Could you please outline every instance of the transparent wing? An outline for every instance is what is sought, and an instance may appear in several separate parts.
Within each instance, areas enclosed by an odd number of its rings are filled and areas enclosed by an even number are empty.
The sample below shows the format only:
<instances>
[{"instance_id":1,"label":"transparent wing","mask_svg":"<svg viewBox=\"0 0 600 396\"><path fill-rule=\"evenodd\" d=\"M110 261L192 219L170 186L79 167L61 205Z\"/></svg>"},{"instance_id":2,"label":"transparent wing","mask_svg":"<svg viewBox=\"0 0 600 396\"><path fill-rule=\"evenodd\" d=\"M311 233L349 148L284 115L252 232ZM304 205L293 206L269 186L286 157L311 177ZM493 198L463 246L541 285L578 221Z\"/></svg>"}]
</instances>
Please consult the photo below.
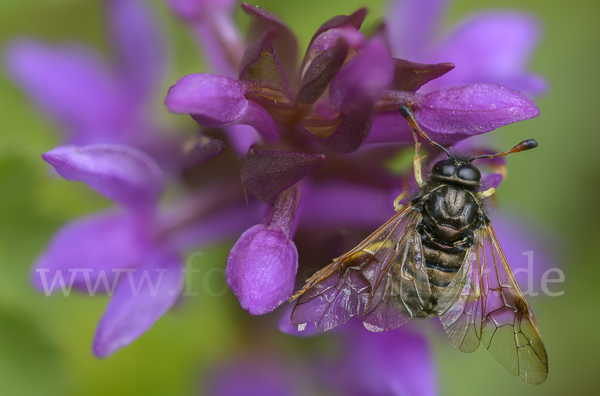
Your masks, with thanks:
<instances>
[{"instance_id":1,"label":"transparent wing","mask_svg":"<svg viewBox=\"0 0 600 396\"><path fill-rule=\"evenodd\" d=\"M412 235L420 220L420 212L410 203L401 211L397 213L387 222L347 254L335 259L333 263L319 271L309 279L303 289L296 293L291 299L299 298L297 303L292 313L291 323L301 329L307 322L313 322L318 330L329 330L344 323L352 317L361 317L365 315L366 309L372 298L372 291L378 289L391 267L392 261L398 257L398 251L397 247L399 241L404 241L409 229Z\"/></svg>"},{"instance_id":2,"label":"transparent wing","mask_svg":"<svg viewBox=\"0 0 600 396\"><path fill-rule=\"evenodd\" d=\"M430 299L431 292L424 259L421 239L416 231L421 219L420 213L412 223L408 224L398 235L396 243L392 246L379 267L380 272L374 272L370 280L374 291L368 303L364 319L364 326L371 331L381 331L390 330L398 327L413 317L418 316L431 304Z\"/></svg>"},{"instance_id":3,"label":"transparent wing","mask_svg":"<svg viewBox=\"0 0 600 396\"><path fill-rule=\"evenodd\" d=\"M525 381L532 384L540 384L545 381L548 371L548 360L546 351L541 339L538 327L532 312L510 268L490 223L479 231L477 251L477 259L482 270L487 266L487 271L482 271L481 286L483 293L484 305L481 335L481 342L500 363L511 373L519 376Z\"/></svg>"},{"instance_id":4,"label":"transparent wing","mask_svg":"<svg viewBox=\"0 0 600 396\"><path fill-rule=\"evenodd\" d=\"M487 223L480 229L476 231L474 247L468 253L458 276L449 286L440 304L440 319L454 345L464 352L472 352L482 343L497 361L511 373L520 377L529 384L540 384L545 381L548 371L548 358L533 314L510 268L491 225Z\"/></svg>"},{"instance_id":5,"label":"transparent wing","mask_svg":"<svg viewBox=\"0 0 600 396\"><path fill-rule=\"evenodd\" d=\"M471 248L466 252L464 261L454 279L447 287L438 302L439 318L452 343L461 351L470 353L478 349L481 337L482 311L483 302L481 296L480 281L481 275L479 266L474 253L475 249Z\"/></svg>"}]
</instances>

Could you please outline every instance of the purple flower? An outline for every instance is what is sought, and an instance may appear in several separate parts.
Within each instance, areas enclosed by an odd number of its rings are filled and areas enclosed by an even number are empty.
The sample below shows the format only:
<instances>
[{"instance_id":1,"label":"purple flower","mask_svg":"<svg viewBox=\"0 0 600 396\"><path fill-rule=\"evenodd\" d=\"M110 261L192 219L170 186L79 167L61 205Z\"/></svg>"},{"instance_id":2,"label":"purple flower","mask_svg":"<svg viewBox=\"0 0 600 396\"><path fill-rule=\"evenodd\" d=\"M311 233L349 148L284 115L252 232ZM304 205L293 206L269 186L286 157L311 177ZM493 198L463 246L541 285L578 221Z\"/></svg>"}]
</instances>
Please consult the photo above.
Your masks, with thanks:
<instances>
[{"instance_id":1,"label":"purple flower","mask_svg":"<svg viewBox=\"0 0 600 396\"><path fill-rule=\"evenodd\" d=\"M177 301L182 286L184 270L179 250L226 238L244 228L254 218L232 207L205 217L201 223L188 220L195 213L210 212L216 202L224 200L218 193L208 197L195 197L197 202L189 209L183 202L176 206L185 209L185 214L176 211L158 208L158 200L164 188L164 176L155 161L138 149L117 145L91 145L82 147L72 146L58 147L42 156L65 180L82 181L98 192L119 204L120 208L90 215L76 220L64 226L55 236L39 259L33 272L33 283L47 294L61 290L68 292L71 287L88 294L107 293L112 297L96 331L93 350L97 357L106 357L130 343L153 325Z\"/></svg>"},{"instance_id":2,"label":"purple flower","mask_svg":"<svg viewBox=\"0 0 600 396\"><path fill-rule=\"evenodd\" d=\"M105 357L136 339L177 301L183 277L182 250L242 234L227 258L226 279L243 308L256 315L272 311L291 296L299 265L308 272L323 267L393 215L392 202L412 176L393 175L386 164L398 154L397 145L365 145L378 142L412 143L412 136L397 108L409 102L426 133L443 144L451 144L505 125L537 116L539 110L531 100L515 90L490 82L449 86L425 93L418 92L424 85L452 73L453 63L422 64L392 57L393 51L382 33L367 39L360 30L366 9L329 19L315 32L303 57L298 59L297 40L279 17L264 9L243 4L242 8L252 20L247 37L241 38L233 22L231 0L168 0L169 7L193 29L216 74L192 74L181 78L167 93L165 103L170 111L189 115L205 128L183 156L181 148L158 134L147 106L156 83L164 71L164 54L146 9L134 0L108 1L111 30L117 51L114 64L108 65L90 51L71 47L59 49L30 41L10 45L7 61L14 78L40 106L63 125L69 143L43 155L64 179L83 182L117 203L116 208L77 219L60 229L38 261L33 276L35 285L48 293L71 287L89 293L107 293L112 297L95 336L94 354ZM376 369L377 385L356 374L356 388L367 392L419 392L407 378L400 382L374 363L380 356L364 352L364 360L354 357L344 367L356 371L362 363ZM169 202L159 203L165 185L173 186ZM357 336L367 349L380 351L368 338ZM163 173L157 164L172 171L175 164L184 171ZM495 186L503 178L494 174L487 182ZM418 340L413 343L424 353Z\"/></svg>"},{"instance_id":3,"label":"purple flower","mask_svg":"<svg viewBox=\"0 0 600 396\"><path fill-rule=\"evenodd\" d=\"M436 375L434 366L426 337L420 334L414 333L404 329L382 333L373 333L359 326L347 326L352 327L341 334L345 339L345 356L340 360L346 363L336 365L344 395L398 395L433 396L437 394Z\"/></svg>"},{"instance_id":4,"label":"purple flower","mask_svg":"<svg viewBox=\"0 0 600 396\"><path fill-rule=\"evenodd\" d=\"M255 316L270 312L291 296L298 265L298 255L296 247L290 236L300 198L298 188L292 188L279 195L271 213L262 224L257 224L244 232L231 251L227 260L227 268L226 272L227 282L240 301L241 306Z\"/></svg>"},{"instance_id":5,"label":"purple flower","mask_svg":"<svg viewBox=\"0 0 600 396\"><path fill-rule=\"evenodd\" d=\"M387 36L394 55L403 57L420 62L433 63L452 61L456 66L455 70L428 84L426 88L430 91L446 85L486 82L504 85L528 94L536 95L544 92L546 87L545 81L539 76L528 72L526 68L529 59L539 40L540 30L538 22L532 15L512 10L501 11L497 10L483 12L469 16L447 34L443 35L440 28L444 12L448 5L449 0L392 0L390 4L385 23Z\"/></svg>"},{"instance_id":6,"label":"purple flower","mask_svg":"<svg viewBox=\"0 0 600 396\"><path fill-rule=\"evenodd\" d=\"M5 48L4 59L9 74L34 103L59 125L66 144L83 145L104 143L129 145L140 149L151 155L163 165L174 168L177 159L172 156L179 153L175 142L164 134L149 115L161 80L165 73L167 57L163 42L152 14L144 2L136 0L111 0L107 2L108 24L115 52L114 59L107 61L91 49L75 43L61 44L50 44L23 38L14 40Z\"/></svg>"},{"instance_id":7,"label":"purple flower","mask_svg":"<svg viewBox=\"0 0 600 396\"><path fill-rule=\"evenodd\" d=\"M353 157L338 155L356 152L364 142L412 142L412 134L398 111L398 106L410 103L422 128L434 139L443 144L452 144L468 137L481 134L510 123L535 117L540 113L535 103L519 92L496 84L482 83L450 86L425 94L416 92L424 85L444 75L455 67L451 63L423 64L392 58L389 47L380 35L368 39L359 31L367 10L362 9L348 16L337 16L324 23L313 36L298 69L296 62L297 40L277 16L266 10L244 4L242 8L252 19L247 48L240 61L236 78L229 74L194 74L182 77L169 91L164 101L171 112L188 114L204 127L217 128L245 125L254 127L262 136L245 154L241 173L245 189L271 206L291 187L302 180L304 214L290 213L287 220L314 230L320 224L332 231L339 222L351 227L374 223L357 209L374 206L363 197L376 196L392 202L401 182L388 174L383 161L388 154L364 149ZM288 232L269 230L266 224L273 219L268 216L263 223L246 231L232 250L228 262L228 281L244 308L255 314L268 312L290 296L297 257ZM195 12L178 11L194 26L212 24ZM364 213L378 212L373 218L383 223L392 213L391 204ZM238 150L248 145L234 142L239 138L229 133L228 138ZM217 12L230 13L230 8L223 6ZM353 192L358 199L352 199L346 188Z\"/></svg>"},{"instance_id":8,"label":"purple flower","mask_svg":"<svg viewBox=\"0 0 600 396\"><path fill-rule=\"evenodd\" d=\"M255 356L239 356L227 362L211 372L207 380L208 384L206 393L215 396L235 396L239 395L256 396L272 395L283 396L291 396L303 394L298 392L299 381L296 374L291 369L290 362L281 357L269 356Z\"/></svg>"},{"instance_id":9,"label":"purple flower","mask_svg":"<svg viewBox=\"0 0 600 396\"><path fill-rule=\"evenodd\" d=\"M163 175L156 163L148 156L139 150L125 146L109 145L94 145L81 147L71 146L59 147L43 155L44 159L55 168L57 172L67 180L84 182L93 189L120 204L123 210L103 212L74 221L61 229L39 259L34 271L34 284L46 292L58 291L59 281L49 285L49 279L63 279L69 277L70 285L93 294L97 291L110 293L112 297L95 335L93 350L98 357L105 357L128 344L144 332L175 303L181 289L183 277L181 257L172 247L158 239L156 233L156 205L164 184Z\"/></svg>"},{"instance_id":10,"label":"purple flower","mask_svg":"<svg viewBox=\"0 0 600 396\"><path fill-rule=\"evenodd\" d=\"M309 350L296 356L292 359L270 353L264 344L263 350L254 352L252 356L233 357L228 363L211 373L209 383L210 394L221 396L237 395L241 393L250 395L259 394L289 395L304 394L326 394L350 396L368 395L375 396L411 395L424 396L437 395L436 372L426 337L420 334L404 329L378 334L372 333L359 326L347 325L337 331L335 335L327 341L334 346L328 350Z\"/></svg>"}]
</instances>

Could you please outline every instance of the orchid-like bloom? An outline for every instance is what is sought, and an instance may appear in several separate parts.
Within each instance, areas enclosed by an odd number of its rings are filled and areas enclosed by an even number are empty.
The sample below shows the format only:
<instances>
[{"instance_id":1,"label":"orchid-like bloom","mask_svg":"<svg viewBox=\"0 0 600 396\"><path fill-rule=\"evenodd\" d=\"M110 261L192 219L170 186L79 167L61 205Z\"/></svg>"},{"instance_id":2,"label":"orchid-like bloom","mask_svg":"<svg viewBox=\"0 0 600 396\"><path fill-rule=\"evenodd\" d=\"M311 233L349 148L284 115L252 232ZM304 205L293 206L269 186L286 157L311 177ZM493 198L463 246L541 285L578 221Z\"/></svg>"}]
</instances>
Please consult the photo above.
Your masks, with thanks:
<instances>
[{"instance_id":1,"label":"orchid-like bloom","mask_svg":"<svg viewBox=\"0 0 600 396\"><path fill-rule=\"evenodd\" d=\"M337 16L324 23L313 36L302 60L296 60L297 41L279 17L261 8L243 4L242 8L252 19L247 47L237 68L237 74L193 74L182 77L168 92L165 102L170 111L189 115L201 125L212 128L226 128L236 125L250 126L258 131L260 137L244 156L241 173L246 190L267 204L277 206L289 188L302 185L302 202L305 212L287 211L285 222L309 230L351 226L371 226L373 230L393 214L390 203L400 183L387 172L384 162L395 152L383 148L356 151L366 142L412 142L412 133L398 111L400 105L410 104L422 128L436 141L448 145L510 123L535 117L540 113L534 102L518 91L492 83L483 83L449 86L424 94L417 92L423 85L444 75L455 67L450 63L424 64L393 58L390 47L382 36L365 37L360 28L367 11L363 8L348 16ZM267 313L291 295L290 269L298 268L296 249L288 232L274 232L265 225L274 220L267 216L263 222L244 233L230 254L227 270L228 282L244 308L254 314ZM183 1L171 0L172 5L179 4L178 13L193 25L215 30L215 25L200 17L199 8L183 13ZM272 242L276 239L282 244L276 249ZM229 8L220 7L219 11L223 16ZM273 216L277 219L279 211L273 208ZM229 141L237 138L229 134ZM329 263L321 260L321 267Z\"/></svg>"},{"instance_id":2,"label":"orchid-like bloom","mask_svg":"<svg viewBox=\"0 0 600 396\"><path fill-rule=\"evenodd\" d=\"M157 89L165 73L167 55L154 16L142 0L108 0L107 4L108 24L115 55L109 62L92 49L76 43L62 44L52 44L24 38L14 40L5 48L4 59L8 73L33 102L58 124L64 135L64 144L83 145L104 143L129 145L141 149L155 158L163 165L175 167L177 159L172 156L180 153L174 141L163 133L150 115L154 106L158 103L156 99Z\"/></svg>"},{"instance_id":3,"label":"orchid-like bloom","mask_svg":"<svg viewBox=\"0 0 600 396\"><path fill-rule=\"evenodd\" d=\"M192 208L186 208L186 202L177 205L177 210L159 209L158 200L164 188L164 176L156 162L146 154L137 149L120 145L91 145L87 146L62 146L44 154L43 158L66 180L82 181L95 190L118 204L119 208L87 216L73 221L59 230L37 262L33 272L33 284L47 294L73 289L90 294L107 293L112 297L97 329L93 346L94 355L104 358L130 343L151 327L176 301L180 295L184 274L180 250L221 240L239 232L250 224L256 216L248 214L255 209L234 206L203 217L202 222L190 221L189 217L216 209L215 201L223 201L217 192L210 197L196 196Z\"/></svg>"},{"instance_id":4,"label":"orchid-like bloom","mask_svg":"<svg viewBox=\"0 0 600 396\"><path fill-rule=\"evenodd\" d=\"M397 110L400 105L410 104L424 130L441 144L452 144L504 125L538 116L537 106L521 92L493 83L454 85L423 93L418 89L454 69L451 63L422 64L392 57L393 51L383 33L368 38L359 30L367 10L362 9L348 16L337 16L324 23L313 36L303 58L297 59L297 40L277 15L261 8L241 5L252 20L248 36L241 39L231 17L231 0L168 0L172 10L193 27L215 73L183 76L168 92L165 102L170 111L189 115L206 129L185 152L158 135L146 105L165 66L153 25L143 4L136 0L107 1L118 62L110 68L88 50L69 47L59 49L31 41L14 42L8 49L7 62L13 76L26 92L65 128L67 144L43 155L64 179L83 182L116 203L116 209L78 219L60 229L36 265L33 275L35 285L49 294L68 283L78 290L113 295L98 328L93 347L96 356L109 356L151 327L178 299L183 278L181 257L183 250L240 235L227 260L226 279L243 308L256 315L272 311L291 296L299 267L303 274L323 267L393 215L393 200L412 176L391 175L387 163L398 155L398 145L366 145L380 142L412 143L412 134ZM171 202L158 203L167 179L174 187ZM503 177L491 174L488 185L497 185ZM162 172L160 168L172 170L174 162L182 172Z\"/></svg>"},{"instance_id":5,"label":"orchid-like bloom","mask_svg":"<svg viewBox=\"0 0 600 396\"><path fill-rule=\"evenodd\" d=\"M145 331L174 304L180 293L183 277L181 257L174 248L160 239L157 233L157 204L164 185L164 176L157 164L147 155L137 149L116 145L94 145L85 147L67 146L56 148L42 156L65 180L82 181L98 192L120 204L121 208L84 217L64 226L56 235L38 261L33 272L35 285L46 292L56 291L68 280L73 287L93 294L98 291L112 294L111 300L96 332L93 350L98 357L104 357L127 345Z\"/></svg>"}]
</instances>

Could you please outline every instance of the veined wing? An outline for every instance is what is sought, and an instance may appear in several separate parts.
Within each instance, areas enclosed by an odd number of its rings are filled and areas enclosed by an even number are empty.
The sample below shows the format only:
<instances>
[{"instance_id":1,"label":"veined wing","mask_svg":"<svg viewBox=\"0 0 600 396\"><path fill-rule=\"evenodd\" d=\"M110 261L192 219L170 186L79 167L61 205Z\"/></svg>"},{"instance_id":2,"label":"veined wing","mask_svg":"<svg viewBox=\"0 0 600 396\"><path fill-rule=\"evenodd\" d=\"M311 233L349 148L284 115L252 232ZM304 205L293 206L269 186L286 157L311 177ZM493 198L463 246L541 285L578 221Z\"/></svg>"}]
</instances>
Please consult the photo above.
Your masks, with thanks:
<instances>
[{"instance_id":1,"label":"veined wing","mask_svg":"<svg viewBox=\"0 0 600 396\"><path fill-rule=\"evenodd\" d=\"M374 290L368 304L364 319L364 326L371 331L382 331L394 329L403 324L413 317L419 316L431 306L430 297L431 293L420 236L416 231L421 221L420 213L414 221L406 226L398 236L396 243L382 263L379 273L375 273L371 281Z\"/></svg>"},{"instance_id":2,"label":"veined wing","mask_svg":"<svg viewBox=\"0 0 600 396\"><path fill-rule=\"evenodd\" d=\"M351 251L338 258L331 264L316 273L307 282L303 289L298 292L291 299L300 297L292 313L292 324L301 329L308 322L313 322L318 330L328 330L344 323L353 316L360 317L364 316L373 292L379 285L391 267L391 261L397 257L398 253L396 246L399 240L405 235L407 229L416 229L421 215L411 202Z\"/></svg>"},{"instance_id":3,"label":"veined wing","mask_svg":"<svg viewBox=\"0 0 600 396\"><path fill-rule=\"evenodd\" d=\"M497 361L511 373L520 377L529 384L540 384L545 381L548 371L548 358L533 314L514 276L490 223L489 222L476 232L475 241L472 252L468 252L460 274L449 287L440 306L440 319L454 345L464 352L472 352L482 343Z\"/></svg>"}]
</instances>

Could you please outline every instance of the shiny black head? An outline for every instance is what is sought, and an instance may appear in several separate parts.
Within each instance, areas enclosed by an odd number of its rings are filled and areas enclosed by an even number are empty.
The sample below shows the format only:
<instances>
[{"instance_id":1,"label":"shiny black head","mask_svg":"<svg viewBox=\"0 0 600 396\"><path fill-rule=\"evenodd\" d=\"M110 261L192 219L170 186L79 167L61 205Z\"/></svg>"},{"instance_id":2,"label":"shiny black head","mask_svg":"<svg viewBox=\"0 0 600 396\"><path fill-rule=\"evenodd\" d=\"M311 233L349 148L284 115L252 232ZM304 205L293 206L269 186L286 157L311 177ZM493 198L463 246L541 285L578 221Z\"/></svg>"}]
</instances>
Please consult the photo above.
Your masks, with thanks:
<instances>
[{"instance_id":1,"label":"shiny black head","mask_svg":"<svg viewBox=\"0 0 600 396\"><path fill-rule=\"evenodd\" d=\"M481 186L481 173L476 167L468 162L462 161L450 156L449 158L438 162L433 166L431 177L432 180L446 183L457 184L469 189L477 188Z\"/></svg>"}]
</instances>

